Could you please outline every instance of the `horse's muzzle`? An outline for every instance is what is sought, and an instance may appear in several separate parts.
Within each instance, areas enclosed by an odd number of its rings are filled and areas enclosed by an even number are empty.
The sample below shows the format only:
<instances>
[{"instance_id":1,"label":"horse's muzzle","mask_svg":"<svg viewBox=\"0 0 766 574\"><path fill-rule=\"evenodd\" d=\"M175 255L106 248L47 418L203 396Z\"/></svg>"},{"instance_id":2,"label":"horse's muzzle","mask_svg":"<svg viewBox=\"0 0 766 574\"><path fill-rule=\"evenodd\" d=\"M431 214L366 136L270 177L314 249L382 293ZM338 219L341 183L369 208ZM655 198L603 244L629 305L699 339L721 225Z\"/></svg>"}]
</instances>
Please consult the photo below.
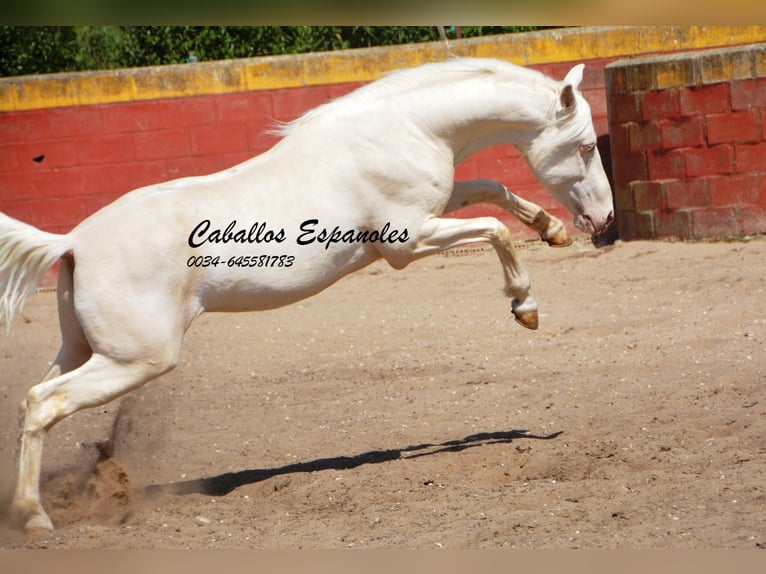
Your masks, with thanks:
<instances>
[{"instance_id":1,"label":"horse's muzzle","mask_svg":"<svg viewBox=\"0 0 766 574\"><path fill-rule=\"evenodd\" d=\"M610 210L605 217L594 217L588 214L577 215L574 220L574 225L581 230L593 234L599 234L603 232L613 223L614 219L613 211Z\"/></svg>"}]
</instances>

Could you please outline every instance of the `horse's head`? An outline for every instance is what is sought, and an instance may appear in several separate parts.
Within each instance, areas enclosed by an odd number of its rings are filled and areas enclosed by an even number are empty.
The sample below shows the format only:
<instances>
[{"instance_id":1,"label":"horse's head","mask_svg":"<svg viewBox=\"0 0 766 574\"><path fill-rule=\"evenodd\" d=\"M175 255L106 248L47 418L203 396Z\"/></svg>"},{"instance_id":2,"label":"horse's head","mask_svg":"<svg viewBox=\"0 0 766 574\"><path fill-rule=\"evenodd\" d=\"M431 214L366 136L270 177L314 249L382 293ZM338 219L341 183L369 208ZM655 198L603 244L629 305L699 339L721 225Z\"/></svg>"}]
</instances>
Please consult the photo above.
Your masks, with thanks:
<instances>
[{"instance_id":1,"label":"horse's head","mask_svg":"<svg viewBox=\"0 0 766 574\"><path fill-rule=\"evenodd\" d=\"M584 65L578 64L568 73L550 111L549 121L530 144L525 154L531 168L540 182L575 216L574 223L581 230L593 233L602 232L613 220L613 204L611 188L604 170L597 146L597 137L593 126L590 107L577 89L582 79Z\"/></svg>"}]
</instances>

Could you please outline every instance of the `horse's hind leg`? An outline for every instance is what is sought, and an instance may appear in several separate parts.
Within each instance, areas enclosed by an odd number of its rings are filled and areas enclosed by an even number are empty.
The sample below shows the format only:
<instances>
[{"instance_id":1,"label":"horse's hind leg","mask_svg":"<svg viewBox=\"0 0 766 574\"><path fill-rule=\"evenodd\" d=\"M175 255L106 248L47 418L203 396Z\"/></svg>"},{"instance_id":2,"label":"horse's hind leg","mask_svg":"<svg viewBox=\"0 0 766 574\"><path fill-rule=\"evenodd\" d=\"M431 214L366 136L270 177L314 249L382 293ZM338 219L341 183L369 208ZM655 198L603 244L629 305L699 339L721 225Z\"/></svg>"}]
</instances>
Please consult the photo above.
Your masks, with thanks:
<instances>
[{"instance_id":1,"label":"horse's hind leg","mask_svg":"<svg viewBox=\"0 0 766 574\"><path fill-rule=\"evenodd\" d=\"M58 313L62 342L61 347L51 367L41 381L45 381L75 369L85 363L92 353L89 343L77 318L74 305L73 268L73 261L67 257L60 259L60 265L57 288Z\"/></svg>"},{"instance_id":2,"label":"horse's hind leg","mask_svg":"<svg viewBox=\"0 0 766 574\"><path fill-rule=\"evenodd\" d=\"M565 226L559 219L552 215L536 204L515 195L500 183L485 179L479 179L470 181L454 182L453 191L444 213L449 213L460 208L479 203L489 203L497 205L507 210L523 223L540 234L542 240L555 247L562 247L570 245L571 241Z\"/></svg>"},{"instance_id":3,"label":"horse's hind leg","mask_svg":"<svg viewBox=\"0 0 766 574\"><path fill-rule=\"evenodd\" d=\"M514 249L510 232L503 224L493 217L485 217L470 219L455 219L430 217L424 222L420 229L412 234L412 241L396 245L381 245L379 249L384 258L395 268L402 268L414 260L455 247L486 241L491 243L498 255L503 269L505 282L504 294L512 300L512 311L516 319L522 326L532 329L538 329L538 317L537 304L530 292L530 280L528 274L521 264Z\"/></svg>"},{"instance_id":4,"label":"horse's hind leg","mask_svg":"<svg viewBox=\"0 0 766 574\"><path fill-rule=\"evenodd\" d=\"M41 382L30 390L23 404L23 421L20 440L17 483L11 510L14 517L24 525L29 533L53 529L52 523L43 508L40 500L39 481L41 471L43 440L48 430L60 420L81 409L104 404L156 377L174 366L177 353L173 352L131 362L117 361L99 354L93 354L84 364L73 370Z\"/></svg>"}]
</instances>

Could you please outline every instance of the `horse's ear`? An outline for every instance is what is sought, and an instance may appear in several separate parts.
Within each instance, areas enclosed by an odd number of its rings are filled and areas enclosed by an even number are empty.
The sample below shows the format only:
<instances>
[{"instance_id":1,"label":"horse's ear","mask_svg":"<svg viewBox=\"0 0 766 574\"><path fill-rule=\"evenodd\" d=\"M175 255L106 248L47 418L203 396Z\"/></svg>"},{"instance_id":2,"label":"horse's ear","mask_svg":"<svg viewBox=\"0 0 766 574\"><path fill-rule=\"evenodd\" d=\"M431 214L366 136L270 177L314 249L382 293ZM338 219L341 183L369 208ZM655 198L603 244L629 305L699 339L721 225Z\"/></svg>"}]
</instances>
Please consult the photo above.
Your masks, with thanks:
<instances>
[{"instance_id":1,"label":"horse's ear","mask_svg":"<svg viewBox=\"0 0 766 574\"><path fill-rule=\"evenodd\" d=\"M563 109L573 109L576 104L574 89L578 88L583 78L583 74L584 64L578 64L571 69L566 76L563 82L565 84L560 96L560 99Z\"/></svg>"},{"instance_id":2,"label":"horse's ear","mask_svg":"<svg viewBox=\"0 0 766 574\"><path fill-rule=\"evenodd\" d=\"M574 89L578 88L583 78L583 71L585 66L581 63L574 66L567 74L563 82L563 83L567 85L571 85Z\"/></svg>"},{"instance_id":3,"label":"horse's ear","mask_svg":"<svg viewBox=\"0 0 766 574\"><path fill-rule=\"evenodd\" d=\"M570 110L574 108L576 104L576 100L572 86L573 85L566 84L563 89L560 96L560 100L563 110Z\"/></svg>"}]
</instances>

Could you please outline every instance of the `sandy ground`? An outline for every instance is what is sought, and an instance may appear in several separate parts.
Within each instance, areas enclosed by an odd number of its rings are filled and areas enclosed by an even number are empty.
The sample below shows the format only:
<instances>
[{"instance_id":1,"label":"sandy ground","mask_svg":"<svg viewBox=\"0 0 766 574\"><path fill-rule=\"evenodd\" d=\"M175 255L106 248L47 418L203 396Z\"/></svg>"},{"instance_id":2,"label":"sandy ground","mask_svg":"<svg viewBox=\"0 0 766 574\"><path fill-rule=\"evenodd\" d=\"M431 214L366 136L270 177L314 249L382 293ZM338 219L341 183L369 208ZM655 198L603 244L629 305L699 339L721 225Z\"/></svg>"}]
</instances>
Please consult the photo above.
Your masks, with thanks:
<instances>
[{"instance_id":1,"label":"sandy ground","mask_svg":"<svg viewBox=\"0 0 766 574\"><path fill-rule=\"evenodd\" d=\"M0 526L0 547L9 548L758 548L766 547L766 283L766 238L742 242L698 243L630 242L598 249L583 243L564 249L531 246L519 252L531 274L541 314L541 328L534 333L516 325L500 289L503 280L495 254L486 250L429 258L398 272L379 262L301 304L265 313L201 316L188 334L180 367L136 392L107 406L78 413L53 428L45 445L43 499L57 530L34 539ZM54 293L35 294L0 351L0 503L6 508L12 486L18 403L55 355L59 340Z\"/></svg>"}]
</instances>

